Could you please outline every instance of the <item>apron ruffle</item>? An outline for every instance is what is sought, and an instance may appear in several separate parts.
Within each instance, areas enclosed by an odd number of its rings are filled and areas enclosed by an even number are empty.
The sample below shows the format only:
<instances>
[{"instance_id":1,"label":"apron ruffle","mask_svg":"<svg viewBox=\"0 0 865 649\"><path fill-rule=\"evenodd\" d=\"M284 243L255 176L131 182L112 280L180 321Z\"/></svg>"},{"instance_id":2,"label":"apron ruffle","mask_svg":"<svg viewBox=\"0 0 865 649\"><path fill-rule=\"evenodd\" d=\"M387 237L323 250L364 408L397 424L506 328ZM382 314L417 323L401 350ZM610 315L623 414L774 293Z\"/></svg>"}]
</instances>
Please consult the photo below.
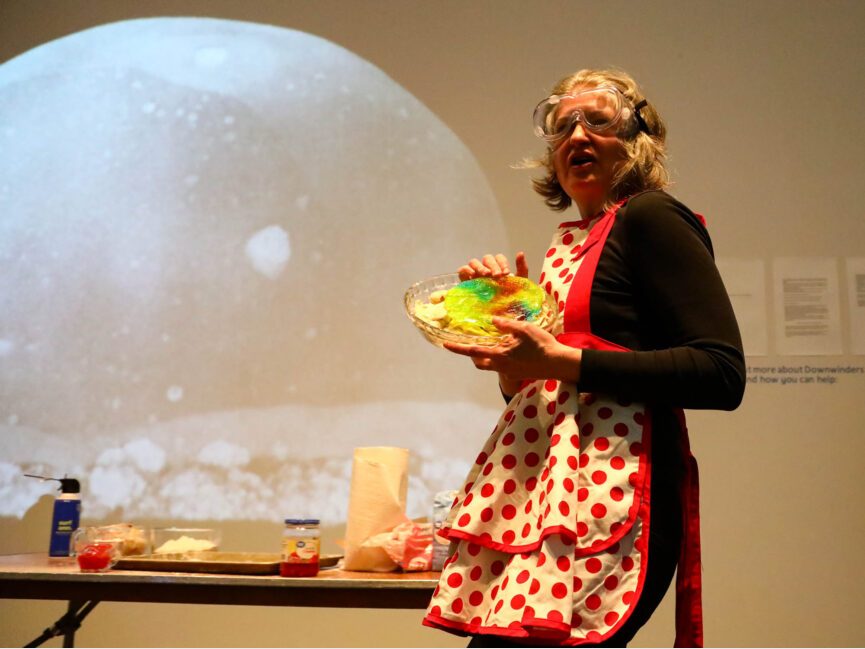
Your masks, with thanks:
<instances>
[{"instance_id":1,"label":"apron ruffle","mask_svg":"<svg viewBox=\"0 0 865 649\"><path fill-rule=\"evenodd\" d=\"M470 541L485 547L511 553L535 550L548 535L556 533L572 540L579 556L601 551L615 543L626 534L635 521L641 500L635 497L647 473L645 429L649 426L643 407L586 393L578 393L575 385L553 381L535 381L522 389L512 400L472 467L462 494L455 501L441 534L450 538Z\"/></svg>"}]
</instances>

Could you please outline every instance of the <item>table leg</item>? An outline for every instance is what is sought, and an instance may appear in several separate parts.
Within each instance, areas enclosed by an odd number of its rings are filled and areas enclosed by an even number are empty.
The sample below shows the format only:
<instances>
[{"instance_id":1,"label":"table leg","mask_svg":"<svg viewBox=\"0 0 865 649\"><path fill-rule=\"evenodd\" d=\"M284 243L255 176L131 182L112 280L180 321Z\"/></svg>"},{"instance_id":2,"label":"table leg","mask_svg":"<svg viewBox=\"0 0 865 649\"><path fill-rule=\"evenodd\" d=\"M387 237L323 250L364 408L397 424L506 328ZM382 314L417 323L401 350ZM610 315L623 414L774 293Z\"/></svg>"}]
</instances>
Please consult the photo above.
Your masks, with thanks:
<instances>
[{"instance_id":1,"label":"table leg","mask_svg":"<svg viewBox=\"0 0 865 649\"><path fill-rule=\"evenodd\" d=\"M98 605L99 601L91 601L87 602L75 601L69 601L67 611L55 624L45 630L41 635L24 647L38 647L51 638L63 635L63 647L74 647L74 639L76 630L78 629L86 616Z\"/></svg>"}]
</instances>

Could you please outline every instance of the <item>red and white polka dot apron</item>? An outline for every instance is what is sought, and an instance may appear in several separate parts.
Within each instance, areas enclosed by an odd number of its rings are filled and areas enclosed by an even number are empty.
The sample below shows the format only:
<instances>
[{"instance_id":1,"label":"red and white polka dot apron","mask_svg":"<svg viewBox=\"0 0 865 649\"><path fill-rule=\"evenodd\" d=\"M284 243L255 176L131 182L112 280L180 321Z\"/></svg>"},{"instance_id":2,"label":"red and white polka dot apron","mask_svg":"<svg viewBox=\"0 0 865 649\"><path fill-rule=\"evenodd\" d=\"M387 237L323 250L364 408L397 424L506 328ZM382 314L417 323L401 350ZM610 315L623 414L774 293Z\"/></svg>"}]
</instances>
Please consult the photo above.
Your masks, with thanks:
<instances>
[{"instance_id":1,"label":"red and white polka dot apron","mask_svg":"<svg viewBox=\"0 0 865 649\"><path fill-rule=\"evenodd\" d=\"M579 391L575 384L551 380L528 381L510 403L477 458L441 532L458 546L446 563L423 624L459 633L484 634L549 641L566 646L600 642L615 633L634 610L645 580L649 531L651 416L644 405ZM596 265L621 203L596 220L562 223L547 254L539 283L559 302L558 340L572 347L626 351L621 347L590 334L589 301ZM689 452L688 484L682 486L686 521L677 588L677 646L702 646L699 598L699 546L695 466Z\"/></svg>"}]
</instances>

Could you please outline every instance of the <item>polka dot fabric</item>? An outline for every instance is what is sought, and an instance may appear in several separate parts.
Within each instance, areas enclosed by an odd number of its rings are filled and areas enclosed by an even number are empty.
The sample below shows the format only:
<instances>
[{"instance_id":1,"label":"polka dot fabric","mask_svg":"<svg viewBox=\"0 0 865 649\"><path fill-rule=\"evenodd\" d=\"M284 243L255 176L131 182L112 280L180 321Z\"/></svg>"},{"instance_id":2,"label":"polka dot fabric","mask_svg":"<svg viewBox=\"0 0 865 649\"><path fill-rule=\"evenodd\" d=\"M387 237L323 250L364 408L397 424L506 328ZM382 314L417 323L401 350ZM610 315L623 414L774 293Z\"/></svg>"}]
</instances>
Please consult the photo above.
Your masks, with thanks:
<instances>
[{"instance_id":1,"label":"polka dot fabric","mask_svg":"<svg viewBox=\"0 0 865 649\"><path fill-rule=\"evenodd\" d=\"M507 555L475 543L460 543L458 552L449 560L424 621L429 625L467 632L550 640L562 645L575 645L598 642L612 633L623 623L642 586L646 537L640 517L620 542L599 553L582 557L573 557L574 545L569 539L556 536L547 536L537 551Z\"/></svg>"},{"instance_id":2,"label":"polka dot fabric","mask_svg":"<svg viewBox=\"0 0 865 649\"><path fill-rule=\"evenodd\" d=\"M455 501L445 525L451 536L480 543L487 547L513 552L535 549L545 536L554 533L563 534L575 542L579 553L604 549L623 535L636 516L635 489L646 469L642 425L642 411L631 404L625 406L587 393L579 394L575 385L551 381L535 381L515 396L477 458L462 492Z\"/></svg>"},{"instance_id":3,"label":"polka dot fabric","mask_svg":"<svg viewBox=\"0 0 865 649\"><path fill-rule=\"evenodd\" d=\"M552 330L554 334L561 333L566 300L572 282L578 271L582 259L581 255L593 221L579 221L575 222L562 223L556 231L545 255L545 259L538 283L544 290L554 298L558 306L558 318Z\"/></svg>"},{"instance_id":4,"label":"polka dot fabric","mask_svg":"<svg viewBox=\"0 0 865 649\"><path fill-rule=\"evenodd\" d=\"M580 516L577 525L578 543L582 551L604 549L617 541L634 521L637 515L640 502L635 491L645 480L648 437L642 433L646 418L643 408L584 393L581 397L579 414L584 423L580 428L580 452L579 465L584 469L579 472L578 496Z\"/></svg>"},{"instance_id":5,"label":"polka dot fabric","mask_svg":"<svg viewBox=\"0 0 865 649\"><path fill-rule=\"evenodd\" d=\"M648 501L643 490L648 488L648 417L642 405L616 401L603 396L579 392L575 384L540 379L524 386L509 404L474 463L464 487L456 499L442 532L458 544L455 554L448 560L424 621L426 625L464 632L550 640L558 644L576 645L608 638L625 621L641 590L648 525ZM579 253L590 227L584 222L561 225L549 249L539 283L561 303L560 313L581 259Z\"/></svg>"}]
</instances>

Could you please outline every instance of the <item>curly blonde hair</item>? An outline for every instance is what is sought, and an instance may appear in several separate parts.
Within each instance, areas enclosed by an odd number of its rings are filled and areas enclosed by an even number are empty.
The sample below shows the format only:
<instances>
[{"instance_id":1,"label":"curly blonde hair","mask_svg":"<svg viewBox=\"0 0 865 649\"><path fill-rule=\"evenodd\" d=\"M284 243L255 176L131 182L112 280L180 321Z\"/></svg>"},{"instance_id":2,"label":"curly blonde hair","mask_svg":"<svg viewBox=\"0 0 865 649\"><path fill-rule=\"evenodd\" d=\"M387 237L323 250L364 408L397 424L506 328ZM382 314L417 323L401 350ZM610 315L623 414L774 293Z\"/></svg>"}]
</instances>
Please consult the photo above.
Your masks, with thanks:
<instances>
[{"instance_id":1,"label":"curly blonde hair","mask_svg":"<svg viewBox=\"0 0 865 649\"><path fill-rule=\"evenodd\" d=\"M625 154L625 161L616 172L605 208L634 193L650 189L663 189L669 185L669 175L665 166L666 150L666 127L659 114L652 104L647 104L639 110L649 132L635 129L631 134L620 138ZM562 79L554 87L551 94L567 94L577 87L611 86L617 88L635 106L644 99L633 77L622 71L610 69L604 70L583 69ZM524 168L543 168L547 171L543 177L531 179L534 190L543 197L546 205L557 211L563 211L572 204L572 199L565 192L559 183L553 164L553 148L548 148L543 156L527 160L520 166Z\"/></svg>"}]
</instances>

